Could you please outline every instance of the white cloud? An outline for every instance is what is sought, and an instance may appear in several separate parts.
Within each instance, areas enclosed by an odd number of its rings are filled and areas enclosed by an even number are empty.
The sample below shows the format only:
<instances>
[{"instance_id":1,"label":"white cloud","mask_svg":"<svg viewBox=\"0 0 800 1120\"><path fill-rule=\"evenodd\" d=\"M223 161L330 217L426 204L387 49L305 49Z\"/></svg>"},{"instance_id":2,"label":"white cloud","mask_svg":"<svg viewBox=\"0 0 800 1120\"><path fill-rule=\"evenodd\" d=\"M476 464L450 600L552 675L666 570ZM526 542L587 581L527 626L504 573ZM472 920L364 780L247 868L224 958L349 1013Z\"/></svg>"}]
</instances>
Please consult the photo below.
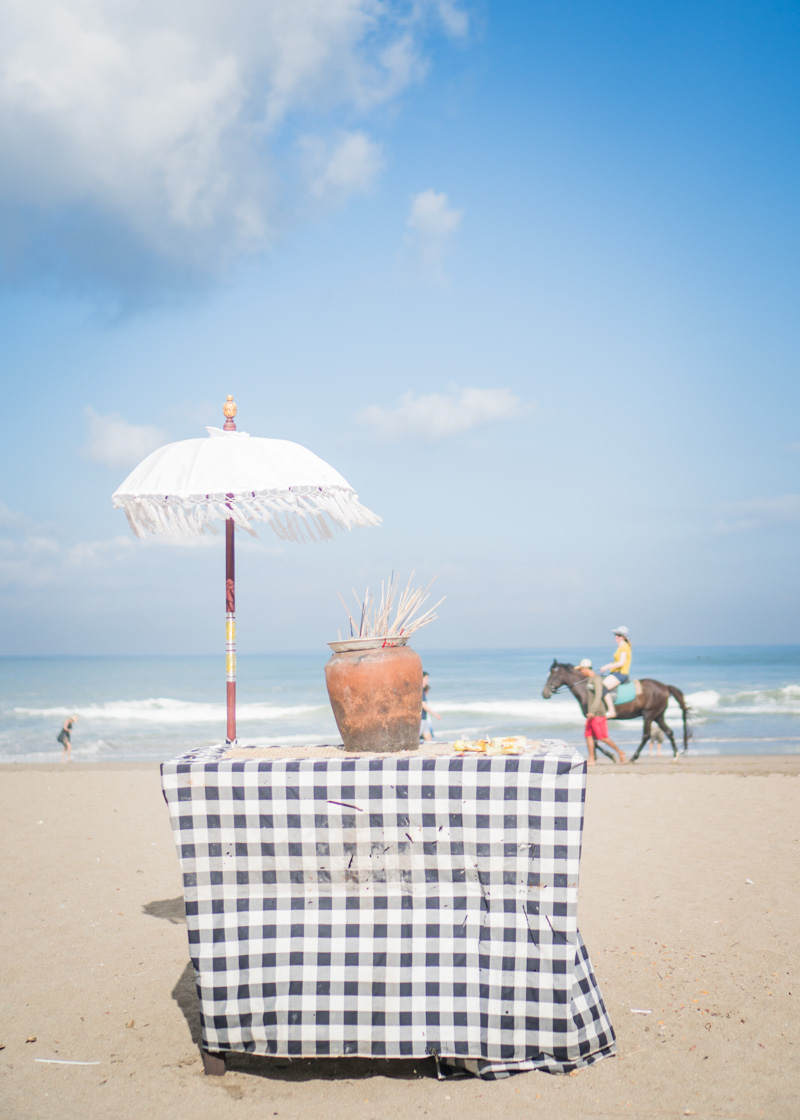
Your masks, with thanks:
<instances>
[{"instance_id":1,"label":"white cloud","mask_svg":"<svg viewBox=\"0 0 800 1120\"><path fill-rule=\"evenodd\" d=\"M451 238L461 224L464 211L453 208L446 193L427 189L414 196L406 225L410 232L405 240L415 255L422 273L430 280L444 281L443 261Z\"/></svg>"},{"instance_id":2,"label":"white cloud","mask_svg":"<svg viewBox=\"0 0 800 1120\"><path fill-rule=\"evenodd\" d=\"M800 522L800 495L788 494L779 497L746 499L738 502L721 504L718 508L718 519L713 526L717 531L732 532L750 530L778 524L796 523Z\"/></svg>"},{"instance_id":3,"label":"white cloud","mask_svg":"<svg viewBox=\"0 0 800 1120\"><path fill-rule=\"evenodd\" d=\"M20 591L31 588L40 588L53 582L54 572L60 567L62 560L62 548L50 529L37 524L27 516L0 503L0 596L5 592L7 596L19 601Z\"/></svg>"},{"instance_id":4,"label":"white cloud","mask_svg":"<svg viewBox=\"0 0 800 1120\"><path fill-rule=\"evenodd\" d=\"M318 198L339 201L349 195L369 192L384 164L381 147L360 132L342 132L332 143L316 138L304 138L300 144L306 154L310 181L309 193Z\"/></svg>"},{"instance_id":5,"label":"white cloud","mask_svg":"<svg viewBox=\"0 0 800 1120\"><path fill-rule=\"evenodd\" d=\"M0 501L0 534L4 531L9 532L31 532L35 527L35 523L26 515L18 511L12 510Z\"/></svg>"},{"instance_id":6,"label":"white cloud","mask_svg":"<svg viewBox=\"0 0 800 1120\"><path fill-rule=\"evenodd\" d=\"M432 442L463 434L468 431L499 421L515 419L528 413L532 405L525 403L507 388L496 389L454 388L448 393L435 393L417 396L410 392L403 394L398 404L391 409L372 404L359 413L358 420L380 437L399 440L412 438Z\"/></svg>"},{"instance_id":7,"label":"white cloud","mask_svg":"<svg viewBox=\"0 0 800 1120\"><path fill-rule=\"evenodd\" d=\"M51 582L53 570L61 564L63 550L51 527L39 524L25 514L10 509L0 502L0 587L36 587Z\"/></svg>"},{"instance_id":8,"label":"white cloud","mask_svg":"<svg viewBox=\"0 0 800 1120\"><path fill-rule=\"evenodd\" d=\"M0 190L0 213L6 232L0 243L0 259L7 273L38 266L49 276L60 254L69 266L107 276L114 272L114 238L130 258L134 251L174 269L212 273L239 254L262 251L273 243L285 214L281 183L285 169L279 156L295 114L331 120L336 111L364 114L391 99L426 73L425 40L434 25L454 39L466 34L467 19L453 0L240 0L232 8L214 0L114 0L3 0L3 33L0 37L0 141L4 170ZM362 133L354 132L343 148L331 148L331 165L319 186L361 190L379 167L377 148Z\"/></svg>"},{"instance_id":9,"label":"white cloud","mask_svg":"<svg viewBox=\"0 0 800 1120\"><path fill-rule=\"evenodd\" d=\"M430 240L443 239L455 231L460 224L463 212L452 208L445 193L438 193L429 188L415 196L412 202L411 211L407 220L407 226L422 237Z\"/></svg>"},{"instance_id":10,"label":"white cloud","mask_svg":"<svg viewBox=\"0 0 800 1120\"><path fill-rule=\"evenodd\" d=\"M135 543L133 537L116 536L99 541L79 542L68 549L65 555L66 562L83 570L87 568L99 568L116 565L121 555L133 548Z\"/></svg>"},{"instance_id":11,"label":"white cloud","mask_svg":"<svg viewBox=\"0 0 800 1120\"><path fill-rule=\"evenodd\" d=\"M469 17L467 13L459 8L454 0L438 0L436 5L440 19L450 35L455 38L463 38L469 33Z\"/></svg>"},{"instance_id":12,"label":"white cloud","mask_svg":"<svg viewBox=\"0 0 800 1120\"><path fill-rule=\"evenodd\" d=\"M85 409L89 436L82 452L85 457L110 467L132 468L152 451L167 442L166 434L155 426L131 424L117 414L99 415L90 406Z\"/></svg>"}]
</instances>

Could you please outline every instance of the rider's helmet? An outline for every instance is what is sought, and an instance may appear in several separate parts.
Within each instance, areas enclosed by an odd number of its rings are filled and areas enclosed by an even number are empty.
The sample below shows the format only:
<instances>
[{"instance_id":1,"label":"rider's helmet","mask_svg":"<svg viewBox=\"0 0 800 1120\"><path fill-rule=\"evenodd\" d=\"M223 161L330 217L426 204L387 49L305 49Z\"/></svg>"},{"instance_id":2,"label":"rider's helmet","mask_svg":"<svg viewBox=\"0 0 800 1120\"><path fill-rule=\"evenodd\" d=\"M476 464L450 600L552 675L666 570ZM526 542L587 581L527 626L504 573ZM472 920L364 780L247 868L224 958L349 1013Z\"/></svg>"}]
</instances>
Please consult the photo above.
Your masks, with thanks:
<instances>
[{"instance_id":1,"label":"rider's helmet","mask_svg":"<svg viewBox=\"0 0 800 1120\"><path fill-rule=\"evenodd\" d=\"M614 629L613 632L614 635L619 635L628 640L629 634L629 629L625 626L621 626Z\"/></svg>"}]
</instances>

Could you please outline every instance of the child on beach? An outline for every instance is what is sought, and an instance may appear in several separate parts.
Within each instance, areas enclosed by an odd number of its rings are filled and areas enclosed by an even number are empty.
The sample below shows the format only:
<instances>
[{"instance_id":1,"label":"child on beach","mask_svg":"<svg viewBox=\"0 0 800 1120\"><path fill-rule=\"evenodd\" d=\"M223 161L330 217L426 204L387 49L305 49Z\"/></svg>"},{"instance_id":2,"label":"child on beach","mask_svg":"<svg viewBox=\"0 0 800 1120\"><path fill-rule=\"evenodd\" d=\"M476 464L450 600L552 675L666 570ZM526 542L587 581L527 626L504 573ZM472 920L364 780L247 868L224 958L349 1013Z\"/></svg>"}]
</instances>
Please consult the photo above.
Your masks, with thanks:
<instances>
[{"instance_id":1,"label":"child on beach","mask_svg":"<svg viewBox=\"0 0 800 1120\"><path fill-rule=\"evenodd\" d=\"M427 701L427 697L429 689L429 674L423 672L423 686L420 739L427 741L433 740L433 734L432 725L430 717L434 716L441 721L441 716L432 709Z\"/></svg>"},{"instance_id":2,"label":"child on beach","mask_svg":"<svg viewBox=\"0 0 800 1120\"><path fill-rule=\"evenodd\" d=\"M651 727L649 745L649 753L653 754L655 748L658 755L662 754L662 745L665 739L664 732L657 724L653 723Z\"/></svg>"},{"instance_id":3,"label":"child on beach","mask_svg":"<svg viewBox=\"0 0 800 1120\"><path fill-rule=\"evenodd\" d=\"M62 753L62 762L68 762L72 761L71 754L71 730L73 725L78 719L78 715L72 715L67 717L56 740L61 743L63 748Z\"/></svg>"}]
</instances>

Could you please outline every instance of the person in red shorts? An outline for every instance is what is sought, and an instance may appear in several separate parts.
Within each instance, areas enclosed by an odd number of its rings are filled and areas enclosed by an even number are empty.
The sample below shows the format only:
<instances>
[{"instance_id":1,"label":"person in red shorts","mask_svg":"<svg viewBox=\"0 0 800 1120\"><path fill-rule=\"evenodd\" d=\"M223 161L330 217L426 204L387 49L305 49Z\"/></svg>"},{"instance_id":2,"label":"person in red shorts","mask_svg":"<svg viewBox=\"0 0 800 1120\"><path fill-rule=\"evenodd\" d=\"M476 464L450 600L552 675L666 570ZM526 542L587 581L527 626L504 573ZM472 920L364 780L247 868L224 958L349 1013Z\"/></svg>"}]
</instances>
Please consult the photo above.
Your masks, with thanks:
<instances>
[{"instance_id":1,"label":"person in red shorts","mask_svg":"<svg viewBox=\"0 0 800 1120\"><path fill-rule=\"evenodd\" d=\"M603 679L592 669L592 662L588 659L583 659L576 668L587 682L587 701L586 710L587 718L584 732L589 756L588 765L595 765L595 745L597 740L612 748L619 757L619 761L623 763L627 761L627 755L609 738L607 724L605 704L603 696Z\"/></svg>"}]
</instances>

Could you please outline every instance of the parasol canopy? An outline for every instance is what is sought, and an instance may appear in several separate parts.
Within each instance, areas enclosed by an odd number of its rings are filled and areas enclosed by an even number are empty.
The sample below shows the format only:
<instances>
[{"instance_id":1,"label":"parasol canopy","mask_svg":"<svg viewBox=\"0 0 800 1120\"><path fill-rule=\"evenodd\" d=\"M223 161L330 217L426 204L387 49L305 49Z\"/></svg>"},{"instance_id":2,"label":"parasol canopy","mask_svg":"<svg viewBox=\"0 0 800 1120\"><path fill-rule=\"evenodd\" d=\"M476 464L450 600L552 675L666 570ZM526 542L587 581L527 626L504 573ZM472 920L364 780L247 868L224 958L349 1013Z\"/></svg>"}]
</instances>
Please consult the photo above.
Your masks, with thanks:
<instances>
[{"instance_id":1,"label":"parasol canopy","mask_svg":"<svg viewBox=\"0 0 800 1120\"><path fill-rule=\"evenodd\" d=\"M381 519L361 504L352 486L331 466L303 446L284 440L254 437L239 431L208 428L209 437L170 443L148 455L113 494L113 506L124 509L133 532L141 539L147 532L179 537L219 531L218 524L231 519L236 526L255 536L254 522L266 522L281 539L299 541L330 539L335 529L379 525Z\"/></svg>"},{"instance_id":2,"label":"parasol canopy","mask_svg":"<svg viewBox=\"0 0 800 1120\"><path fill-rule=\"evenodd\" d=\"M234 527L238 527L255 536L255 523L266 523L281 539L301 542L331 539L336 529L380 525L380 518L361 504L353 488L333 467L301 445L284 440L255 437L236 430L234 419L237 409L230 395L223 409L226 419L224 428L207 428L208 437L171 443L151 453L130 474L112 496L113 506L124 510L134 534L140 538L149 533L175 538L218 532L224 523L226 535L226 636L228 699L228 742L235 742L235 608Z\"/></svg>"}]
</instances>

